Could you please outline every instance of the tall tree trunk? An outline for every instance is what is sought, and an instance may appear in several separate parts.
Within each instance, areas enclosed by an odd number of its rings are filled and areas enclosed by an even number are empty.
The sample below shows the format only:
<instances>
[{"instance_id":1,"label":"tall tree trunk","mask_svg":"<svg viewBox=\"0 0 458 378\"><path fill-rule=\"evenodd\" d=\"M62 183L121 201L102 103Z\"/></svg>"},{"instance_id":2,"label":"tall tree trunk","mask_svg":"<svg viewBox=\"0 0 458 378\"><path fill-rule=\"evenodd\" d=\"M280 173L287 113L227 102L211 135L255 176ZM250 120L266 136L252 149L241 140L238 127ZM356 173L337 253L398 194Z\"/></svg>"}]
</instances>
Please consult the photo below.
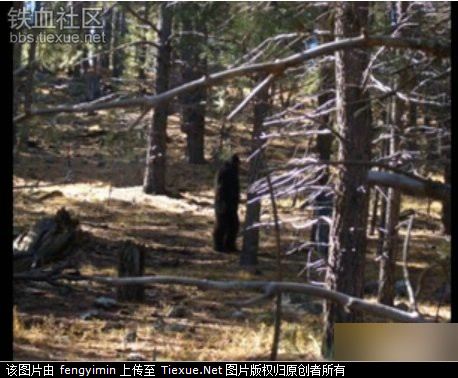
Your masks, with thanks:
<instances>
[{"instance_id":1,"label":"tall tree trunk","mask_svg":"<svg viewBox=\"0 0 458 378\"><path fill-rule=\"evenodd\" d=\"M143 81L146 77L145 71L145 67L147 55L147 43L143 43L137 46L137 50L138 72L138 78ZM143 2L142 17L145 19L149 19L150 3L148 2ZM141 33L142 37L141 37L143 42L146 42L146 32L142 29Z\"/></svg>"},{"instance_id":2,"label":"tall tree trunk","mask_svg":"<svg viewBox=\"0 0 458 378\"><path fill-rule=\"evenodd\" d=\"M380 216L378 224L378 234L377 249L376 251L377 257L381 257L383 253L385 240L385 228L387 209L387 200L388 192L386 188L380 187L380 192L383 194L379 197L381 198L381 203ZM384 121L385 125L389 125L392 121L392 107L393 101L387 101L386 107L382 113L382 118ZM381 154L380 158L385 158L389 155L390 147L389 140L383 139L381 142Z\"/></svg>"},{"instance_id":3,"label":"tall tree trunk","mask_svg":"<svg viewBox=\"0 0 458 378\"><path fill-rule=\"evenodd\" d=\"M104 13L103 22L103 30L105 37L104 42L101 46L101 51L108 51L112 48L111 44L112 40L112 35L113 27L112 29L113 15L113 9L109 9ZM103 53L100 58L100 63L101 67L107 71L110 69L111 53ZM112 5L108 5L108 7Z\"/></svg>"},{"instance_id":4,"label":"tall tree trunk","mask_svg":"<svg viewBox=\"0 0 458 378\"><path fill-rule=\"evenodd\" d=\"M417 125L418 112L417 111L417 105L414 101L409 103L408 114L408 127L415 128ZM414 134L413 138L411 135L407 140L407 147L408 151L412 152L416 152L419 150L416 136Z\"/></svg>"},{"instance_id":5,"label":"tall tree trunk","mask_svg":"<svg viewBox=\"0 0 458 378\"><path fill-rule=\"evenodd\" d=\"M323 93L318 96L318 105L321 106L331 100L334 96L331 90L335 85L335 71L332 63L326 62L320 67L320 89ZM317 244L316 250L321 256L328 257L329 231L329 224L324 220L319 219L312 229L311 241ZM333 197L330 193L323 192L316 198L314 206L315 206L314 214L315 218L323 216L329 217L332 215ZM317 135L316 148L320 161L330 160L332 143L333 139L331 133L326 134L321 134ZM329 130L331 121L329 113L320 117L318 121L320 130ZM326 167L326 173L320 178L319 185L327 185L329 178L329 169ZM328 40L323 41L328 43Z\"/></svg>"},{"instance_id":6,"label":"tall tree trunk","mask_svg":"<svg viewBox=\"0 0 458 378\"><path fill-rule=\"evenodd\" d=\"M378 301L383 304L390 306L394 306L395 288L395 276L397 255L399 244L398 226L401 204L401 194L399 189L389 188L388 192L385 225L385 242L380 259ZM392 99L390 130L389 154L392 158L400 150L400 142L399 133L403 130L402 117L405 109L404 102L394 96ZM397 25L406 11L406 3L402 7L401 2L397 2L396 6L397 10ZM406 76L400 75L400 78L395 80L393 87L397 87L404 88ZM398 33L402 37L402 29ZM389 165L395 165L394 161Z\"/></svg>"},{"instance_id":7,"label":"tall tree trunk","mask_svg":"<svg viewBox=\"0 0 458 378\"><path fill-rule=\"evenodd\" d=\"M397 189L389 188L386 203L386 209L384 229L385 229L385 242L383 245L380 260L378 302L391 306L393 305L395 292L394 290L396 259L399 243L399 239L397 227L399 220L401 201L401 192ZM402 102L398 98L393 98L391 129L389 153L392 156L399 151L399 133L398 128L401 128L401 119L403 108Z\"/></svg>"},{"instance_id":8,"label":"tall tree trunk","mask_svg":"<svg viewBox=\"0 0 458 378\"><path fill-rule=\"evenodd\" d=\"M33 103L34 93L34 80L37 63L36 60L36 51L37 45L35 40L30 43L29 47L28 56L27 78L25 94L24 105L25 111L26 113L30 112ZM33 33L34 37L36 36L36 33Z\"/></svg>"},{"instance_id":9,"label":"tall tree trunk","mask_svg":"<svg viewBox=\"0 0 458 378\"><path fill-rule=\"evenodd\" d=\"M17 75L13 75L13 119L19 111L20 102L19 81ZM16 43L13 47L13 72L20 67L21 63L22 51L22 44ZM15 122L13 122L13 146L14 152L15 150L17 141L16 128Z\"/></svg>"},{"instance_id":10,"label":"tall tree trunk","mask_svg":"<svg viewBox=\"0 0 458 378\"><path fill-rule=\"evenodd\" d=\"M166 194L166 184L165 180L166 172L166 133L168 109L168 104L164 103L162 106L155 108L153 117L152 124L149 130L146 164L143 189L146 194ZM169 86L169 80L171 49L170 39L172 28L173 10L168 2L162 2L160 6L159 29L159 46L157 54L156 69L156 93L158 94L167 91Z\"/></svg>"},{"instance_id":11,"label":"tall tree trunk","mask_svg":"<svg viewBox=\"0 0 458 378\"><path fill-rule=\"evenodd\" d=\"M87 62L79 62L84 59L88 58L87 49L83 42L85 29L81 28L82 22L82 10L84 5L83 2L75 1L71 3L73 7L73 13L77 15L74 21L75 26L79 31L80 40L75 47L77 51L82 51L82 54L77 58L77 62L74 66L70 68L69 73L75 79L79 79L82 75L82 73L87 71Z\"/></svg>"},{"instance_id":12,"label":"tall tree trunk","mask_svg":"<svg viewBox=\"0 0 458 378\"><path fill-rule=\"evenodd\" d=\"M253 268L258 264L259 234L259 227L251 227L260 220L261 206L261 201L249 203L257 195L248 189L244 231L242 249L240 257L240 266L249 269ZM259 92L255 98L253 127L251 145L251 154L258 152L250 161L248 173L248 188L258 177L259 172L262 168L264 163L263 151L261 149L264 143L261 136L263 122L268 113L269 107L268 98L269 100L268 89L268 85Z\"/></svg>"},{"instance_id":13,"label":"tall tree trunk","mask_svg":"<svg viewBox=\"0 0 458 378\"><path fill-rule=\"evenodd\" d=\"M127 27L124 10L121 8L114 9L114 26L113 35L114 39L113 43L114 47L121 45L124 41L124 37L127 32ZM112 73L114 77L119 77L123 74L125 66L125 49L118 49L113 52L113 69Z\"/></svg>"},{"instance_id":14,"label":"tall tree trunk","mask_svg":"<svg viewBox=\"0 0 458 378\"><path fill-rule=\"evenodd\" d=\"M24 86L24 111L26 114L31 112L34 100L35 84L35 74L37 66L36 56L37 54L37 44L36 40L37 34L37 29L32 29L33 41L30 42L28 52L26 79ZM29 130L28 125L24 124L21 129L19 133L19 138L18 143L21 147L28 139L29 134ZM40 10L40 2L35 2L35 11Z\"/></svg>"},{"instance_id":15,"label":"tall tree trunk","mask_svg":"<svg viewBox=\"0 0 458 378\"><path fill-rule=\"evenodd\" d=\"M186 8L190 14L186 14L182 19L183 34L180 42L180 53L184 66L182 72L182 82L186 83L201 77L207 73L207 61L205 53L203 49L207 40L206 20L202 16L199 4L189 3ZM187 135L186 155L189 163L196 164L201 164L205 163L204 150L205 116L206 110L207 91L205 86L195 89L181 96L182 110L182 129Z\"/></svg>"},{"instance_id":16,"label":"tall tree trunk","mask_svg":"<svg viewBox=\"0 0 458 378\"><path fill-rule=\"evenodd\" d=\"M366 184L367 166L348 165L341 168L338 175L332 226L330 232L330 248L328 261L329 265L326 276L327 286L331 289L358 297L363 296L364 270L367 239L366 233L368 212L369 192ZM340 135L344 138L339 143L338 161L371 161L372 124L369 93L363 91L361 84L364 71L369 61L369 53L365 50L344 50L335 53L337 123ZM360 35L362 27L367 28L369 3L365 2L338 2L336 6L335 34L338 39ZM333 353L334 322L355 322L360 319L359 314L349 313L343 308L329 301L325 302L324 313L325 321L322 348L323 355L329 358Z\"/></svg>"}]
</instances>

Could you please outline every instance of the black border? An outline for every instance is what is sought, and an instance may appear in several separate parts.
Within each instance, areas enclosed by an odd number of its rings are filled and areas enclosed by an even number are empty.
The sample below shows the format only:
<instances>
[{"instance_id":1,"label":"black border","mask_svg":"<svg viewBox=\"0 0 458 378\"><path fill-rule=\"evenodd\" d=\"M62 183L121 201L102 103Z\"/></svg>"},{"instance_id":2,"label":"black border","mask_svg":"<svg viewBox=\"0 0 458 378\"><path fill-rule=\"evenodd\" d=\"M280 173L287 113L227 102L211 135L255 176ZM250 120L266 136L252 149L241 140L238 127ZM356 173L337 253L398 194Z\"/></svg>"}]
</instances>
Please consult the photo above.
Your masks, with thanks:
<instances>
[{"instance_id":1,"label":"black border","mask_svg":"<svg viewBox=\"0 0 458 378\"><path fill-rule=\"evenodd\" d=\"M13 340L13 319L12 276L12 240L13 236L12 201L12 103L13 94L12 77L12 45L9 41L9 36L10 30L8 20L8 12L12 6L12 2L2 2L0 5L1 50L2 54L0 61L0 71L4 77L1 82L2 90L4 96L2 100L2 127L1 140L3 143L1 150L1 197L2 201L1 214L1 235L0 239L1 243L0 276L1 281L0 285L1 291L0 314L1 323L0 332L0 358L3 360L12 360L13 356L12 346Z\"/></svg>"},{"instance_id":2,"label":"black border","mask_svg":"<svg viewBox=\"0 0 458 378\"><path fill-rule=\"evenodd\" d=\"M458 224L457 213L455 207L458 203L456 199L458 195L458 187L456 169L458 167L457 160L455 156L458 150L457 143L457 137L458 133L453 131L457 121L458 121L456 100L457 82L458 79L455 66L458 62L457 42L458 24L458 4L451 2L452 17L451 40L451 95L452 99L451 114L451 173L451 216L452 223L451 238L451 322L458 323L458 256L456 255L457 245L457 240Z\"/></svg>"},{"instance_id":3,"label":"black border","mask_svg":"<svg viewBox=\"0 0 458 378\"><path fill-rule=\"evenodd\" d=\"M0 330L0 360L9 361L13 359L13 325L12 266L12 247L11 243L13 231L12 192L12 99L12 45L9 41L10 30L7 15L12 6L13 2L0 2L1 49L2 55L0 61L0 69L3 76L2 85L2 91L5 95L2 101L3 120L2 125L2 138L3 146L0 150L2 155L0 159L2 176L1 191L2 206L1 211L1 250L2 256L0 260L0 285L1 291L0 314L1 323ZM451 120L452 130L452 196L451 200L452 214L451 259L451 286L452 291L451 306L452 313L451 322L458 323L458 257L455 252L457 243L458 219L454 206L458 201L454 199L458 197L458 173L454 175L454 169L458 166L454 155L458 151L456 134L453 130L458 119L456 101L456 87L458 79L454 66L458 61L458 48L456 39L458 34L458 4L451 2L452 17L451 48L452 70L451 74L452 108Z\"/></svg>"}]
</instances>

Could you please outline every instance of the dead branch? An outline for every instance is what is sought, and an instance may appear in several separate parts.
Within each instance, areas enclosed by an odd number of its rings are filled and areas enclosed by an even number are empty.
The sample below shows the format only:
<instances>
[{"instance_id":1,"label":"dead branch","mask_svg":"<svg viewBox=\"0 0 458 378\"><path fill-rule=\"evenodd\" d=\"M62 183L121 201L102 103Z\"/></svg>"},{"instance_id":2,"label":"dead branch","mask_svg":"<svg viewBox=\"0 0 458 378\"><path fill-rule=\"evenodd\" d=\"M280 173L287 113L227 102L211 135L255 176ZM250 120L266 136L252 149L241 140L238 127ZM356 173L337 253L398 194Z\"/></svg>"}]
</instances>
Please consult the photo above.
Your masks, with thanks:
<instances>
[{"instance_id":1,"label":"dead branch","mask_svg":"<svg viewBox=\"0 0 458 378\"><path fill-rule=\"evenodd\" d=\"M253 97L274 80L275 76L276 75L270 74L256 86L246 98L227 116L226 121L231 121L235 116L237 114L244 108Z\"/></svg>"},{"instance_id":2,"label":"dead branch","mask_svg":"<svg viewBox=\"0 0 458 378\"><path fill-rule=\"evenodd\" d=\"M395 188L400 190L405 194L406 194L418 197L425 197L438 200L443 200L449 198L451 194L450 186L436 181L410 177L403 174L374 171L368 171L367 182L372 185Z\"/></svg>"},{"instance_id":3,"label":"dead branch","mask_svg":"<svg viewBox=\"0 0 458 378\"><path fill-rule=\"evenodd\" d=\"M341 305L351 311L358 311L400 322L429 322L417 312L408 312L377 303L371 303L359 298L353 297L346 294L334 291L315 285L290 282L262 281L222 281L192 278L188 277L164 276L148 276L123 278L92 276L87 276L61 275L55 279L62 279L78 281L90 281L108 285L120 286L121 285L152 285L156 284L175 285L192 286L202 290L241 291L248 290L252 290L265 293L267 298L271 298L280 292L290 292L301 293L331 301ZM13 276L15 280L44 280L25 274L18 273Z\"/></svg>"}]
</instances>

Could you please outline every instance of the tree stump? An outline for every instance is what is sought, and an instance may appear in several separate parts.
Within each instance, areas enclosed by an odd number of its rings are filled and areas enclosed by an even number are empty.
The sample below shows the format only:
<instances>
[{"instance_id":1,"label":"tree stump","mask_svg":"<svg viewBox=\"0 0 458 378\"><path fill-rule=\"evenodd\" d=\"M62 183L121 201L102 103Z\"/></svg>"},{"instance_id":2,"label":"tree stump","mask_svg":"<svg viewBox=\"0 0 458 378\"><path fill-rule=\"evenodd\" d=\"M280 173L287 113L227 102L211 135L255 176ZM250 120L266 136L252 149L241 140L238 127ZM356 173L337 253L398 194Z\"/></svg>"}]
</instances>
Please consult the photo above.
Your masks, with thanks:
<instances>
[{"instance_id":1,"label":"tree stump","mask_svg":"<svg viewBox=\"0 0 458 378\"><path fill-rule=\"evenodd\" d=\"M39 220L27 231L20 234L13 242L14 271L22 271L45 265L51 261L60 260L68 257L68 248L76 238L78 230L78 220L72 217L64 207L57 211L54 217L47 217Z\"/></svg>"},{"instance_id":2,"label":"tree stump","mask_svg":"<svg viewBox=\"0 0 458 378\"><path fill-rule=\"evenodd\" d=\"M136 277L143 276L144 272L144 251L136 246L133 242L127 241L119 252L118 259L118 277ZM144 285L124 285L117 288L117 299L121 302L140 302L144 300Z\"/></svg>"}]
</instances>

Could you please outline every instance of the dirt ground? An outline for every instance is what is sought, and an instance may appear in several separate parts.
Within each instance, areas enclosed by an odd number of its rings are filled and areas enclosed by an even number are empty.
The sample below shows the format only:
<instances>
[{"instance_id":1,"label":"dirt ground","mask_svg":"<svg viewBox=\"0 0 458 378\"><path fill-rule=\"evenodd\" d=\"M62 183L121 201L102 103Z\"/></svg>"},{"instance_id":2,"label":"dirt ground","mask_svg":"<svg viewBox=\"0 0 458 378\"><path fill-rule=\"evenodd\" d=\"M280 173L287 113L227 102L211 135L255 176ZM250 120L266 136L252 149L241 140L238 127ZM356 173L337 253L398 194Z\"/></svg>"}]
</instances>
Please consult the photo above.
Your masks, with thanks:
<instances>
[{"instance_id":1,"label":"dirt ground","mask_svg":"<svg viewBox=\"0 0 458 378\"><path fill-rule=\"evenodd\" d=\"M143 194L141 189L145 154L145 128L150 121L148 116L131 132L125 131L138 115L123 111L101 112L94 115L61 115L47 119L34 119L28 122L31 143L16 154L14 169L14 227L16 235L44 216L53 214L63 206L79 218L83 234L78 243L76 260L81 274L116 276L117 251L127 239L146 249L146 274L185 276L212 279L275 279L275 243L273 229L261 230L260 276L253 276L239 270L237 254L217 254L210 245L213 222L213 179L216 169L215 164L191 165L184 160L185 136L180 130L178 116L171 115L168 131L168 196ZM16 360L123 360L136 357L159 360L249 360L268 359L273 335L273 303L269 302L240 310L227 302L254 297L255 293L205 291L173 285L148 286L145 303L139 304L117 303L104 307L99 304L101 297L116 298L114 287L94 283L62 281L58 284L16 281L14 285L14 351ZM441 301L439 290L445 282L450 252L449 242L440 233L440 204L433 201L427 213L427 202L405 197L402 209L415 209L419 215L414 227L409 258L409 273L414 284L423 276L419 302L420 312L444 321L450 320L450 306ZM321 302L312 298L288 297L285 303L279 358L285 360L311 360L320 358ZM306 258L305 254L294 254L284 259L285 280L304 282L302 271ZM250 124L236 123L232 132L234 143L242 156L248 156ZM206 157L210 160L218 141L219 123L209 118L207 129ZM273 160L289 159L298 142L291 141L287 144L271 146ZM378 268L374 255L376 240L374 236L370 241L367 266L367 281L376 280ZM293 215L306 216L288 200L279 201L280 218ZM286 248L299 234L286 226L282 231L282 246ZM271 220L270 207L267 201L263 206L263 220ZM64 90L54 92L54 102L66 99ZM242 190L246 188L246 163L242 165ZM398 296L396 303L408 303L407 297ZM245 202L238 213L243 221ZM401 263L397 272L402 278Z\"/></svg>"}]
</instances>

